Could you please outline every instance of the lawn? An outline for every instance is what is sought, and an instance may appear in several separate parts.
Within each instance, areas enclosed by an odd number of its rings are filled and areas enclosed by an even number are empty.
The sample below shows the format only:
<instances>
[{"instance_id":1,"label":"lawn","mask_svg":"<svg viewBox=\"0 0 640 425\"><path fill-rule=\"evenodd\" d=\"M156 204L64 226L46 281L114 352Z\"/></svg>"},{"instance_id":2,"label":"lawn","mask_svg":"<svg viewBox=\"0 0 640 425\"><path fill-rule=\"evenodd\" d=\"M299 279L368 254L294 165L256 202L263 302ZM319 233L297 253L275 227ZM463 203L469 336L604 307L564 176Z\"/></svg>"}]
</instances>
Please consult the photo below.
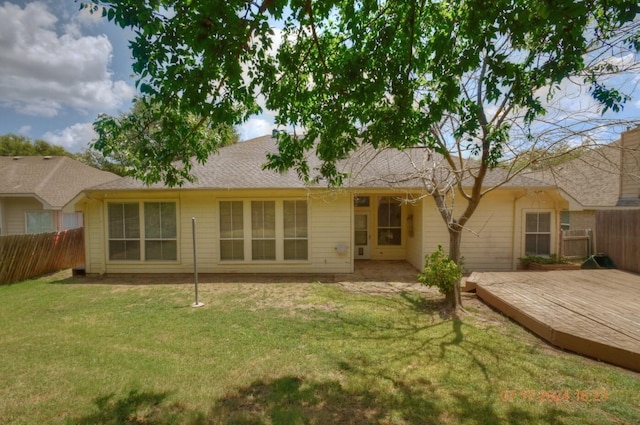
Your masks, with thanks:
<instances>
[{"instance_id":1,"label":"lawn","mask_svg":"<svg viewBox=\"0 0 640 425\"><path fill-rule=\"evenodd\" d=\"M554 349L482 304L471 295L464 296L468 312L460 319L441 317L438 292L388 284L299 282L283 283L201 283L199 296L206 306L192 309L193 285L189 283L135 284L125 280L109 282L71 278L67 272L0 288L0 417L3 424L472 424L640 424L640 375Z\"/></svg>"}]
</instances>

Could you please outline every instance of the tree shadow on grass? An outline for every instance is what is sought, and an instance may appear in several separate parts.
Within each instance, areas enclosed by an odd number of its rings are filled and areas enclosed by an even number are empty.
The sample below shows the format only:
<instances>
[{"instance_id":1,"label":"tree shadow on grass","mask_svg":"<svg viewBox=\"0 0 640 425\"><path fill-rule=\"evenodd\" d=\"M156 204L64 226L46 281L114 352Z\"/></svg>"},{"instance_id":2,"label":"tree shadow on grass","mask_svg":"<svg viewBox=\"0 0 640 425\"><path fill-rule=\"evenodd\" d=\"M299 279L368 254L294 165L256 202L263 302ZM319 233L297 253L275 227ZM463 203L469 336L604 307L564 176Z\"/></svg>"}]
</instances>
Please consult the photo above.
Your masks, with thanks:
<instances>
[{"instance_id":1,"label":"tree shadow on grass","mask_svg":"<svg viewBox=\"0 0 640 425\"><path fill-rule=\"evenodd\" d=\"M407 381L385 377L391 384L389 388L352 389L336 380L319 381L293 376L283 376L269 380L258 380L248 386L237 389L214 401L212 406L207 413L189 410L176 403L169 403L167 393L131 391L122 398L115 398L113 394L95 399L97 412L67 423L81 425L274 425L330 424L335 425L403 424L407 425L456 424L470 423L479 425L565 423L568 413L552 407L536 415L516 404L506 406L499 400L463 394L447 394L440 391L430 382L424 379ZM345 365L344 370L357 374L359 367L352 368Z\"/></svg>"},{"instance_id":2,"label":"tree shadow on grass","mask_svg":"<svg viewBox=\"0 0 640 425\"><path fill-rule=\"evenodd\" d=\"M135 390L131 390L128 394L120 398L116 398L114 393L94 399L97 411L86 416L67 422L68 424L81 425L158 425L184 424L199 425L204 423L204 415L188 411L178 404L171 404L167 403L168 392L161 393Z\"/></svg>"}]
</instances>

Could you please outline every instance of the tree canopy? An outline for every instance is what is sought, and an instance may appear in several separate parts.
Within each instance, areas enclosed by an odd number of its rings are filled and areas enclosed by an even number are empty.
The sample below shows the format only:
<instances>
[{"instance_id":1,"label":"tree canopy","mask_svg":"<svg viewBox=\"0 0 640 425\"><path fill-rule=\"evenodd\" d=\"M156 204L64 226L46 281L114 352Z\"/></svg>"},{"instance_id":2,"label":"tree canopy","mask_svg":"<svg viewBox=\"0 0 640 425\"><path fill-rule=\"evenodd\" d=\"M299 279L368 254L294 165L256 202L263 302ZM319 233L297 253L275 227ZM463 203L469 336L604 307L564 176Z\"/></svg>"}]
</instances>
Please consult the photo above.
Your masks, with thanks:
<instances>
[{"instance_id":1,"label":"tree canopy","mask_svg":"<svg viewBox=\"0 0 640 425\"><path fill-rule=\"evenodd\" d=\"M73 154L65 150L63 147L50 144L46 141L37 139L33 140L25 136L8 133L10 134L0 135L0 156L73 156Z\"/></svg>"},{"instance_id":2,"label":"tree canopy","mask_svg":"<svg viewBox=\"0 0 640 425\"><path fill-rule=\"evenodd\" d=\"M193 113L173 110L152 99L146 98L136 98L130 111L119 116L99 115L95 125L99 137L80 157L85 162L96 167L122 175L133 175L147 182L155 182L162 179L170 185L177 185L190 178L186 169L173 166L174 161L188 159L193 155L199 158L205 158L217 148L238 142L239 137L234 127L226 123L212 123L210 118L197 116ZM188 141L192 144L185 146L175 146L176 141ZM159 168L158 164L169 164L165 172Z\"/></svg>"}]
</instances>

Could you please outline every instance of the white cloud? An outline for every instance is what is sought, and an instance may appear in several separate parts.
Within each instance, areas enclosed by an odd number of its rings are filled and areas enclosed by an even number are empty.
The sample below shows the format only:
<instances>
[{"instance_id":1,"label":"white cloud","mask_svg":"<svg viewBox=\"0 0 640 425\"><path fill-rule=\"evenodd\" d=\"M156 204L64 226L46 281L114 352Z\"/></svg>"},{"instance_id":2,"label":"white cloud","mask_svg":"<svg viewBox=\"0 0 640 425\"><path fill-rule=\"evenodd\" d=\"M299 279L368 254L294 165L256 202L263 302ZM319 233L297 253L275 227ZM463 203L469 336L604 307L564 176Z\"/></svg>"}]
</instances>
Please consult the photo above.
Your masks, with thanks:
<instances>
[{"instance_id":1,"label":"white cloud","mask_svg":"<svg viewBox=\"0 0 640 425\"><path fill-rule=\"evenodd\" d=\"M78 152L87 148L90 142L91 142L97 138L97 133L94 131L92 123L77 123L56 133L50 132L45 133L42 137L42 139L52 144L64 147L67 151L74 152Z\"/></svg>"},{"instance_id":2,"label":"white cloud","mask_svg":"<svg viewBox=\"0 0 640 425\"><path fill-rule=\"evenodd\" d=\"M263 136L271 133L272 129L275 128L274 124L272 119L265 119L265 117L260 118L258 117L252 117L244 123L238 127L239 139L243 141L251 139L257 137Z\"/></svg>"},{"instance_id":3,"label":"white cloud","mask_svg":"<svg viewBox=\"0 0 640 425\"><path fill-rule=\"evenodd\" d=\"M62 108L71 107L80 111L97 110L112 110L131 99L135 94L135 89L124 81L113 81L109 67L114 49L106 35L82 36L77 25L63 25L63 32L60 36L55 30L59 19L49 11L46 5L36 2L27 4L24 8L10 3L0 4L0 93L0 107L9 107L23 114L51 117L57 115Z\"/></svg>"},{"instance_id":4,"label":"white cloud","mask_svg":"<svg viewBox=\"0 0 640 425\"><path fill-rule=\"evenodd\" d=\"M18 134L22 135L27 136L31 133L32 130L32 126L28 125L23 125L25 126L21 126L18 130Z\"/></svg>"}]
</instances>

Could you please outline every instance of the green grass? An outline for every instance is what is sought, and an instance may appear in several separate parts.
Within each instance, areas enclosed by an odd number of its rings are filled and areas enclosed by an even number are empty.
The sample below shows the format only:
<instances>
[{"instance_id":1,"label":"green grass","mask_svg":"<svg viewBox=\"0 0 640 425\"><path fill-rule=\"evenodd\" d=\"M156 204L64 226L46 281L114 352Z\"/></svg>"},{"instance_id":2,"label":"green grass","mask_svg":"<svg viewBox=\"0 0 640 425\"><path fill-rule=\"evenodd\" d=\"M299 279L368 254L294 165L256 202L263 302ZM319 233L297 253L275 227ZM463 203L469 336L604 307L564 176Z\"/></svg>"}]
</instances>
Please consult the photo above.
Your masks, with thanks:
<instances>
[{"instance_id":1,"label":"green grass","mask_svg":"<svg viewBox=\"0 0 640 425\"><path fill-rule=\"evenodd\" d=\"M0 288L0 419L5 424L477 424L640 424L640 375L553 349L472 298L465 299L469 312L462 320L440 318L437 296L412 292L383 293L336 284L306 283L251 283L201 284L200 293L204 308L193 309L193 285L110 285L56 275Z\"/></svg>"}]
</instances>

